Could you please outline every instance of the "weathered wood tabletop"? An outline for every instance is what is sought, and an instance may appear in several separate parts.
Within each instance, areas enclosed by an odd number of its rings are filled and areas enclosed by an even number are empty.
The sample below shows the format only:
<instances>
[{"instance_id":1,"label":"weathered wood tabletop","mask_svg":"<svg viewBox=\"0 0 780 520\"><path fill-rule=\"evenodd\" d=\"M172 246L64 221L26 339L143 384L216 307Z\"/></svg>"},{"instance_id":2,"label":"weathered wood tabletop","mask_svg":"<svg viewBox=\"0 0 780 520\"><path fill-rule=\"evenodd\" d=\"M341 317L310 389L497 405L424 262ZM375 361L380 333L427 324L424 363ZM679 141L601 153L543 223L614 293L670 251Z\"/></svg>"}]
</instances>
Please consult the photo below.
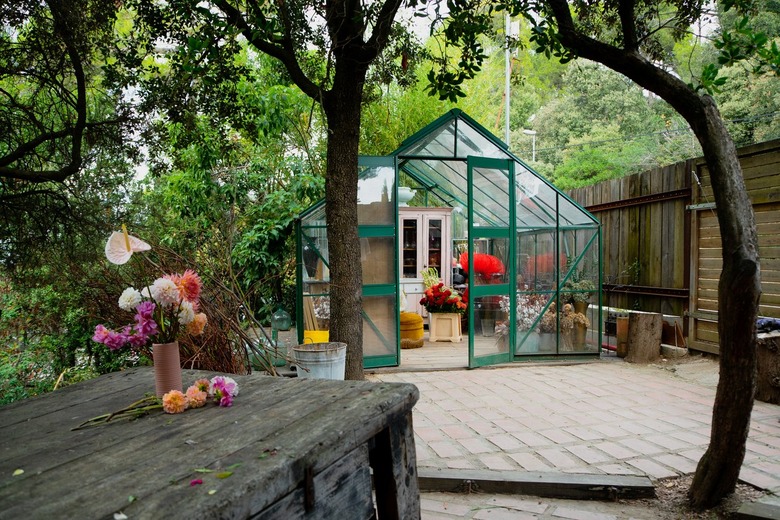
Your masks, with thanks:
<instances>
[{"instance_id":1,"label":"weathered wood tabletop","mask_svg":"<svg viewBox=\"0 0 780 520\"><path fill-rule=\"evenodd\" d=\"M364 382L274 378L260 375L234 376L241 390L230 409L211 405L170 416L159 411L135 420L122 420L80 430L70 430L87 419L125 407L155 389L152 368L140 368L106 375L35 398L0 408L0 518L169 518L336 518L371 518L376 510L379 518L419 518L420 512L411 411L420 394L414 385ZM214 377L214 373L184 371L185 388L199 377ZM370 465L377 494L372 499Z\"/></svg>"}]
</instances>

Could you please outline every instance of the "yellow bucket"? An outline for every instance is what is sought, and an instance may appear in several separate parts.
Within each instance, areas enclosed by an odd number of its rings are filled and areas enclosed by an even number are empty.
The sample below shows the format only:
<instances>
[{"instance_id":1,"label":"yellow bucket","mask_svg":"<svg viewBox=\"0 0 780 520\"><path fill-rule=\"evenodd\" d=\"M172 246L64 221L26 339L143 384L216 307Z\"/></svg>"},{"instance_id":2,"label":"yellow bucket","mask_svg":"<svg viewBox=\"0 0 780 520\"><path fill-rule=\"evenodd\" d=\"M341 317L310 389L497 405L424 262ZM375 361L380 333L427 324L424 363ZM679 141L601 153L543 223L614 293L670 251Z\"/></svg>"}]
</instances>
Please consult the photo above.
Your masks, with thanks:
<instances>
[{"instance_id":1,"label":"yellow bucket","mask_svg":"<svg viewBox=\"0 0 780 520\"><path fill-rule=\"evenodd\" d=\"M304 344L311 343L325 343L329 342L329 330L304 330L304 337L303 342Z\"/></svg>"}]
</instances>

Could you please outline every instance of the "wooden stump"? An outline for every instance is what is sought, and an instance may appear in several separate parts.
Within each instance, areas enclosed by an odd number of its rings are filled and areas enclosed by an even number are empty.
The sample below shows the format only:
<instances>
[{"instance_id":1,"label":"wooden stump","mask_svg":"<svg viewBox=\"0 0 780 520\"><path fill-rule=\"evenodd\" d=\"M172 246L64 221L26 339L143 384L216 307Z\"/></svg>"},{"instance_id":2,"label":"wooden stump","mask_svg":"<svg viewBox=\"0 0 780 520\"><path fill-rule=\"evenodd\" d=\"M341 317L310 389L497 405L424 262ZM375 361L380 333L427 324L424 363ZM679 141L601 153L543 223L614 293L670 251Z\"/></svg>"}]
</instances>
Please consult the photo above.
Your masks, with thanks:
<instances>
[{"instance_id":1,"label":"wooden stump","mask_svg":"<svg viewBox=\"0 0 780 520\"><path fill-rule=\"evenodd\" d=\"M780 332L774 332L757 334L757 378L756 399L762 401L774 404L780 404Z\"/></svg>"},{"instance_id":2,"label":"wooden stump","mask_svg":"<svg viewBox=\"0 0 780 520\"><path fill-rule=\"evenodd\" d=\"M635 363L644 363L656 360L660 357L662 329L662 315L658 313L654 313L637 311L630 311L629 316L628 339L627 344L628 350L625 361Z\"/></svg>"}]
</instances>

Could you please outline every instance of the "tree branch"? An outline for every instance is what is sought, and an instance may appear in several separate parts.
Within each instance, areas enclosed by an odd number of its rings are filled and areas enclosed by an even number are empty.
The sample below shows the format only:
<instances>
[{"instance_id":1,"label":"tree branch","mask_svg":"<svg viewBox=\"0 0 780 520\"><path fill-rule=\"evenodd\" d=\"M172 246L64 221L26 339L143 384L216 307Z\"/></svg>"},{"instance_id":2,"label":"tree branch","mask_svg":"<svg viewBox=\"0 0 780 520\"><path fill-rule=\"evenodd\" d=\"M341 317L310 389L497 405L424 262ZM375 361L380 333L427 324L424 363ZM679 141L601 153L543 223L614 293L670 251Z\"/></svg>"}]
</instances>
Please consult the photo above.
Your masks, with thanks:
<instances>
[{"instance_id":1,"label":"tree branch","mask_svg":"<svg viewBox=\"0 0 780 520\"><path fill-rule=\"evenodd\" d=\"M378 14L374 29L371 36L365 46L372 54L368 56L371 62L379 54L379 50L384 48L388 42L394 19L401 4L401 0L386 0Z\"/></svg>"},{"instance_id":2,"label":"tree branch","mask_svg":"<svg viewBox=\"0 0 780 520\"><path fill-rule=\"evenodd\" d=\"M568 3L564 0L545 0L552 10L557 25L560 42L580 56L605 65L615 71L624 75L642 87L655 93L671 105L692 125L701 118L703 107L700 97L682 80L658 67L639 53L638 49L634 50L623 50L590 37L577 30L571 15ZM636 29L630 29L631 33Z\"/></svg>"},{"instance_id":3,"label":"tree branch","mask_svg":"<svg viewBox=\"0 0 780 520\"><path fill-rule=\"evenodd\" d=\"M309 79L300 67L296 58L290 30L289 23L284 23L285 36L280 42L274 43L260 36L259 31L254 30L248 23L240 11L227 0L215 0L214 4L227 16L230 24L238 28L247 41L259 50L279 60L283 63L295 84L308 96L318 101L322 98L322 89Z\"/></svg>"},{"instance_id":4,"label":"tree branch","mask_svg":"<svg viewBox=\"0 0 780 520\"><path fill-rule=\"evenodd\" d=\"M634 0L622 0L618 2L618 12L620 18L625 50L632 52L636 52L638 49L638 43L636 29L634 21Z\"/></svg>"}]
</instances>

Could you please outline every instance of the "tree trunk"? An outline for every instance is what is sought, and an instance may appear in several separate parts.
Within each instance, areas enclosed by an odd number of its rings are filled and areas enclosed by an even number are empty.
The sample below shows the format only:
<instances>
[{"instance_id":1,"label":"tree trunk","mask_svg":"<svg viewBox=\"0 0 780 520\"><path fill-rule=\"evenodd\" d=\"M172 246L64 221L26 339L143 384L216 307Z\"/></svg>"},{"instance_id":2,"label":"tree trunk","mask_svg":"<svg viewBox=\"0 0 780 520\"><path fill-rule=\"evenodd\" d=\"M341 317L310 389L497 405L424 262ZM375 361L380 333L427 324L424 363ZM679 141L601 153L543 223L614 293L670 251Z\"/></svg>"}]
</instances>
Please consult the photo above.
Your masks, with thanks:
<instances>
[{"instance_id":1,"label":"tree trunk","mask_svg":"<svg viewBox=\"0 0 780 520\"><path fill-rule=\"evenodd\" d=\"M700 461L689 492L690 504L696 508L710 508L735 489L744 455L755 391L756 369L756 349L755 326L761 289L757 235L751 202L747 194L736 149L712 98L698 93L679 79L645 58L633 48L623 49L592 39L578 30L572 19L569 4L563 0L547 0L555 14L562 43L580 56L599 62L631 79L639 85L661 97L686 119L700 143L711 178L721 236L723 267L719 283L718 300L720 347L720 376L714 404L710 445ZM636 29L630 17L622 17L624 34L635 35Z\"/></svg>"},{"instance_id":2,"label":"tree trunk","mask_svg":"<svg viewBox=\"0 0 780 520\"><path fill-rule=\"evenodd\" d=\"M711 178L721 236L723 268L719 282L718 299L718 326L720 342L720 376L714 404L710 444L698 465L689 493L692 507L705 508L714 506L735 489L744 456L756 386L756 344L755 327L761 291L757 236L751 202L746 191L735 147L711 98L704 97L704 117L696 123L690 122L702 146Z\"/></svg>"},{"instance_id":3,"label":"tree trunk","mask_svg":"<svg viewBox=\"0 0 780 520\"><path fill-rule=\"evenodd\" d=\"M337 67L334 86L323 101L328 127L326 183L326 210L328 247L331 270L330 296L331 302L330 341L345 342L347 346L345 378L352 380L364 380L363 367L362 272L357 211L358 160L361 105L365 70L361 76L360 67L346 67L342 61ZM344 269L337 266L349 266Z\"/></svg>"}]
</instances>

